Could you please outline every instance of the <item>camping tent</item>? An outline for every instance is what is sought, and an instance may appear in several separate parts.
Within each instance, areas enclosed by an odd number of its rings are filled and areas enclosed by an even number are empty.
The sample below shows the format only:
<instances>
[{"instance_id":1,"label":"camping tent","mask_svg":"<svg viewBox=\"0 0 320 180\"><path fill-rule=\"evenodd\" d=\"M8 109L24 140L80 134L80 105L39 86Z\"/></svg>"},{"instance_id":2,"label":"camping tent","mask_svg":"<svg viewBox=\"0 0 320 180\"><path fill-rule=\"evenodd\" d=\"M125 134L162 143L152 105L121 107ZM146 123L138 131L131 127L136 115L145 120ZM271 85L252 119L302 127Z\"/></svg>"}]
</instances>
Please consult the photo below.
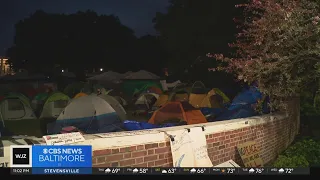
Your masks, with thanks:
<instances>
[{"instance_id":1,"label":"camping tent","mask_svg":"<svg viewBox=\"0 0 320 180\"><path fill-rule=\"evenodd\" d=\"M126 114L127 114L125 110L121 104L113 97L105 94L100 95L98 96L103 99L111 105L111 106L116 112L120 118L122 120L126 120Z\"/></svg>"},{"instance_id":2,"label":"camping tent","mask_svg":"<svg viewBox=\"0 0 320 180\"><path fill-rule=\"evenodd\" d=\"M146 105L146 106L148 109L153 106L153 105L157 100L159 97L159 95L154 93L142 93L137 99L135 103L135 105Z\"/></svg>"},{"instance_id":3,"label":"camping tent","mask_svg":"<svg viewBox=\"0 0 320 180\"><path fill-rule=\"evenodd\" d=\"M189 103L193 106L199 108L197 107L201 107L201 104L204 99L207 95L207 91L205 86L201 81L197 81L192 85L191 90L189 96Z\"/></svg>"},{"instance_id":4,"label":"camping tent","mask_svg":"<svg viewBox=\"0 0 320 180\"><path fill-rule=\"evenodd\" d=\"M157 108L162 106L168 102L169 100L169 94L165 93L161 94L160 94L157 100L153 106L153 107Z\"/></svg>"},{"instance_id":5,"label":"camping tent","mask_svg":"<svg viewBox=\"0 0 320 180\"><path fill-rule=\"evenodd\" d=\"M4 124L6 129L14 133L14 134L23 135L34 135L37 133L36 131L40 131L40 125L39 125L36 117L32 109L29 101L28 98L21 94L17 93L12 93L1 100L0 105L0 119ZM29 129L31 128L35 128L35 131L31 130ZM35 134L29 134L31 133L29 132L33 133Z\"/></svg>"},{"instance_id":6,"label":"camping tent","mask_svg":"<svg viewBox=\"0 0 320 180\"><path fill-rule=\"evenodd\" d=\"M119 96L112 96L123 106L127 106L128 104L126 100Z\"/></svg>"},{"instance_id":7,"label":"camping tent","mask_svg":"<svg viewBox=\"0 0 320 180\"><path fill-rule=\"evenodd\" d=\"M84 97L82 96L87 96L88 94L81 92L77 94L73 97L75 98Z\"/></svg>"},{"instance_id":8,"label":"camping tent","mask_svg":"<svg viewBox=\"0 0 320 180\"><path fill-rule=\"evenodd\" d=\"M83 132L88 134L99 133L103 133L117 131L121 130L122 123L115 110L111 106L108 102L101 98L96 95L92 94L93 95L83 96L72 100L69 104L61 113L55 122L48 124L48 134L56 134L61 132L62 128L71 126L75 127Z\"/></svg>"},{"instance_id":9,"label":"camping tent","mask_svg":"<svg viewBox=\"0 0 320 180\"><path fill-rule=\"evenodd\" d=\"M170 102L171 101L188 101L189 99L190 88L188 87L177 87L179 88L174 88L170 94L168 98Z\"/></svg>"},{"instance_id":10,"label":"camping tent","mask_svg":"<svg viewBox=\"0 0 320 180\"><path fill-rule=\"evenodd\" d=\"M63 91L63 93L69 96L69 97L73 97L78 93L82 92L88 94L90 94L92 90L91 89L91 85L87 83L83 82L76 82L69 84Z\"/></svg>"},{"instance_id":11,"label":"camping tent","mask_svg":"<svg viewBox=\"0 0 320 180\"><path fill-rule=\"evenodd\" d=\"M225 104L230 102L230 100L221 90L217 88L212 88L208 93L204 94L200 93L201 94L194 93L190 93L189 99L189 103L193 105L194 107L201 108L205 107L212 108L219 108L220 106L218 101L217 103L217 98L214 98L217 96L222 99L221 105Z\"/></svg>"},{"instance_id":12,"label":"camping tent","mask_svg":"<svg viewBox=\"0 0 320 180\"><path fill-rule=\"evenodd\" d=\"M145 80L149 79L147 80L152 80L159 79L160 77L150 72L143 70L141 70L137 72L133 72L124 77L124 79L135 79L133 80L141 79Z\"/></svg>"},{"instance_id":13,"label":"camping tent","mask_svg":"<svg viewBox=\"0 0 320 180\"><path fill-rule=\"evenodd\" d=\"M187 102L168 102L163 106L159 109L155 111L149 121L149 123L154 124L161 124L169 120L176 119L178 119L183 120L187 122L187 124L192 124L207 123L207 121L205 117L200 110L197 110L191 105Z\"/></svg>"},{"instance_id":14,"label":"camping tent","mask_svg":"<svg viewBox=\"0 0 320 180\"><path fill-rule=\"evenodd\" d=\"M108 81L109 82L117 83L121 82L121 79L124 78L124 75L116 72L110 71L106 71L108 72L105 72L101 74L88 78L87 80L92 81L102 82L101 83Z\"/></svg>"},{"instance_id":15,"label":"camping tent","mask_svg":"<svg viewBox=\"0 0 320 180\"><path fill-rule=\"evenodd\" d=\"M55 93L50 94L44 104L43 107L40 117L40 119L45 118L57 118L63 110L67 105L70 99L68 96L60 92L53 92Z\"/></svg>"}]
</instances>

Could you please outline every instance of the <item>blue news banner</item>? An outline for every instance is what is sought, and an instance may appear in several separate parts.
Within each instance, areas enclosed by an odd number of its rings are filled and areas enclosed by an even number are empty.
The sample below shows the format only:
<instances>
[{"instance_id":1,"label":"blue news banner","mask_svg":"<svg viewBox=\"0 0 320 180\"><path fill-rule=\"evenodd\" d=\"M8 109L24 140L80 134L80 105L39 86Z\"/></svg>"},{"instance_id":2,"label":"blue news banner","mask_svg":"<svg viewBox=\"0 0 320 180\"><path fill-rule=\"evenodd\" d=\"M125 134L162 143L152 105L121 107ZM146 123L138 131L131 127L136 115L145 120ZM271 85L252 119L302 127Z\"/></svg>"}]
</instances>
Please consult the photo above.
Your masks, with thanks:
<instances>
[{"instance_id":1,"label":"blue news banner","mask_svg":"<svg viewBox=\"0 0 320 180\"><path fill-rule=\"evenodd\" d=\"M83 145L83 146L78 145L70 146L72 145L62 146L49 146L37 145L32 147L32 174L92 174L92 146Z\"/></svg>"}]
</instances>

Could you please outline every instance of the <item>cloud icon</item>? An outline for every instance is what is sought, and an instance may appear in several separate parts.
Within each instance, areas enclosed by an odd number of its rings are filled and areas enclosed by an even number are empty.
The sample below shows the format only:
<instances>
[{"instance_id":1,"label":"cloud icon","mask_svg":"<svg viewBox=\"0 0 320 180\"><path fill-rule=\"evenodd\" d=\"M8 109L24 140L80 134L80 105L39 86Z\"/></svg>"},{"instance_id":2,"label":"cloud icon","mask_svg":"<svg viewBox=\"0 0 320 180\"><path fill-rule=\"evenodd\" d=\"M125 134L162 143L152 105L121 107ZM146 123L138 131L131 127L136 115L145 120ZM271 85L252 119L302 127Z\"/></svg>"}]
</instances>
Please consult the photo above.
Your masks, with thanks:
<instances>
[{"instance_id":1,"label":"cloud icon","mask_svg":"<svg viewBox=\"0 0 320 180\"><path fill-rule=\"evenodd\" d=\"M190 171L191 173L195 173L196 171L195 167L194 169L193 167Z\"/></svg>"},{"instance_id":2,"label":"cloud icon","mask_svg":"<svg viewBox=\"0 0 320 180\"><path fill-rule=\"evenodd\" d=\"M106 170L105 168L105 173L110 173L111 171L108 167Z\"/></svg>"},{"instance_id":3,"label":"cloud icon","mask_svg":"<svg viewBox=\"0 0 320 180\"><path fill-rule=\"evenodd\" d=\"M139 171L136 167L134 170L133 168L133 173L137 173Z\"/></svg>"},{"instance_id":4,"label":"cloud icon","mask_svg":"<svg viewBox=\"0 0 320 180\"><path fill-rule=\"evenodd\" d=\"M162 174L163 172L164 174L168 172L166 170L162 170Z\"/></svg>"}]
</instances>

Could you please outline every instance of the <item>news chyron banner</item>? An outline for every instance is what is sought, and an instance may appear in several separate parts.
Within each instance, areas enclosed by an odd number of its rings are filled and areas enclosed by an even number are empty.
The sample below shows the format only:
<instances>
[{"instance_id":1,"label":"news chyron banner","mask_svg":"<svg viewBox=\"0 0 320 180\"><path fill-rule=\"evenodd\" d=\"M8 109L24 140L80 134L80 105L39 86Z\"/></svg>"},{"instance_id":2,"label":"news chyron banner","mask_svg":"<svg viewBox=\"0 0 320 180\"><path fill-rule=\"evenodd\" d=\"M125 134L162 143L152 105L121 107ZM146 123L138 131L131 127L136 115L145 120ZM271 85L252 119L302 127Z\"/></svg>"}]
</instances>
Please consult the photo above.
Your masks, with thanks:
<instances>
[{"instance_id":1,"label":"news chyron banner","mask_svg":"<svg viewBox=\"0 0 320 180\"><path fill-rule=\"evenodd\" d=\"M31 146L23 145L23 146L20 145L16 146L11 146L10 166L13 168L32 168L32 174L92 174L92 146L84 145L71 145L61 146L35 145Z\"/></svg>"}]
</instances>

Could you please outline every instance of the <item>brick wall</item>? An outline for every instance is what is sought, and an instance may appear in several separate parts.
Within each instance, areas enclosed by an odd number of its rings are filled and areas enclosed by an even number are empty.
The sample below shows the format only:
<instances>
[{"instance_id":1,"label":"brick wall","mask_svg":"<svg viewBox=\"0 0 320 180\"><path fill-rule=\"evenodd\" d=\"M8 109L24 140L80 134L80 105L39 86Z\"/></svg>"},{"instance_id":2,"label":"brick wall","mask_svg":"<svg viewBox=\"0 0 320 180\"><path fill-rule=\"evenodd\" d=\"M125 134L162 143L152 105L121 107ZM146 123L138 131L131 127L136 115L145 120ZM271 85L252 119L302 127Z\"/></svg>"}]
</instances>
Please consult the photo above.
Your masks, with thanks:
<instances>
[{"instance_id":1,"label":"brick wall","mask_svg":"<svg viewBox=\"0 0 320 180\"><path fill-rule=\"evenodd\" d=\"M255 140L260 150L262 158L265 163L275 159L280 152L286 149L287 146L293 141L295 136L298 132L299 126L299 118L298 114L299 110L295 107L291 112L290 115L283 118L278 118L273 121L257 125L216 133L206 135L209 156L214 165L217 165L226 161L232 159L242 167L242 162L236 148L237 145L245 142ZM97 150L93 151L93 166L98 167L165 167L163 166L172 167L173 165L169 139L167 142L155 143L112 149Z\"/></svg>"}]
</instances>

